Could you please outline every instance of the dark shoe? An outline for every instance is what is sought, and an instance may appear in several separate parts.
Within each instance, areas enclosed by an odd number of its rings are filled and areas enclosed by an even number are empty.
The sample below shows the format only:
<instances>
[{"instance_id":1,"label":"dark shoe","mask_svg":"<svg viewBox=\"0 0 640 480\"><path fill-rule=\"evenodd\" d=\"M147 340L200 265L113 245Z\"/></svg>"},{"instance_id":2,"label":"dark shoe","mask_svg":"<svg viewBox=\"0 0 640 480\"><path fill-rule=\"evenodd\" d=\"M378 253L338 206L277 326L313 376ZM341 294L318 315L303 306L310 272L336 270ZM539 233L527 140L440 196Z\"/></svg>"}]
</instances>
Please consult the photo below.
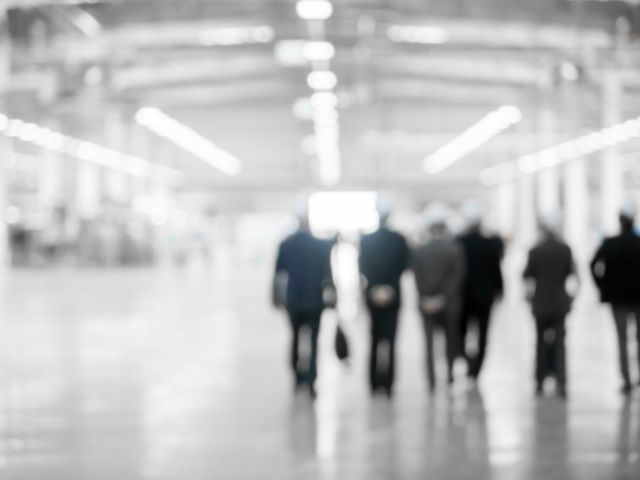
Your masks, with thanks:
<instances>
[{"instance_id":1,"label":"dark shoe","mask_svg":"<svg viewBox=\"0 0 640 480\"><path fill-rule=\"evenodd\" d=\"M621 388L621 390L620 390L623 395L630 395L632 391L632 387L630 383L625 383Z\"/></svg>"},{"instance_id":2,"label":"dark shoe","mask_svg":"<svg viewBox=\"0 0 640 480\"><path fill-rule=\"evenodd\" d=\"M428 389L430 394L434 394L436 390L436 386L435 382L429 382Z\"/></svg>"},{"instance_id":3,"label":"dark shoe","mask_svg":"<svg viewBox=\"0 0 640 480\"><path fill-rule=\"evenodd\" d=\"M309 388L309 394L312 399L316 399L317 395L317 393L314 386L312 385L310 385Z\"/></svg>"},{"instance_id":4,"label":"dark shoe","mask_svg":"<svg viewBox=\"0 0 640 480\"><path fill-rule=\"evenodd\" d=\"M388 399L391 399L393 396L393 392L391 387L386 387L385 389L385 393Z\"/></svg>"}]
</instances>

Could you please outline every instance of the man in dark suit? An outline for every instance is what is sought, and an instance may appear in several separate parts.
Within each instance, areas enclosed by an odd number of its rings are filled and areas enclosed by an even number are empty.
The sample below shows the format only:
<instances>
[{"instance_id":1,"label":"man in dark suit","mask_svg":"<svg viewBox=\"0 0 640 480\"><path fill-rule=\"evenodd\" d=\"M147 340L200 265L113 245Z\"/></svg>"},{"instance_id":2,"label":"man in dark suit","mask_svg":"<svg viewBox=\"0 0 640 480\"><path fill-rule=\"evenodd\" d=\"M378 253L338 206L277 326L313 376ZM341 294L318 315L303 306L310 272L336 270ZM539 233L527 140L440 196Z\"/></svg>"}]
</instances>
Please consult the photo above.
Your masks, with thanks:
<instances>
[{"instance_id":1,"label":"man in dark suit","mask_svg":"<svg viewBox=\"0 0 640 480\"><path fill-rule=\"evenodd\" d=\"M445 340L447 363L447 384L453 384L453 370L454 362L459 353L459 323L461 287L465 269L464 256L461 248L449 235L446 227L447 213L445 207L435 203L427 209L426 221L430 236L429 241L412 252L411 265L420 299L419 306L422 315L425 334L428 382L430 391L434 393L436 384L434 354L434 333L439 330L443 332Z\"/></svg>"},{"instance_id":2,"label":"man in dark suit","mask_svg":"<svg viewBox=\"0 0 640 480\"><path fill-rule=\"evenodd\" d=\"M567 292L566 285L568 277L577 275L571 250L561 239L557 233L560 227L560 217L555 213L547 213L541 220L542 240L529 252L527 264L522 276L529 281L529 297L536 322L537 339L535 376L536 380L536 394L542 394L544 380L549 373L555 374L557 383L557 393L566 398L565 319L571 307L571 298Z\"/></svg>"},{"instance_id":3,"label":"man in dark suit","mask_svg":"<svg viewBox=\"0 0 640 480\"><path fill-rule=\"evenodd\" d=\"M502 252L502 243L496 242L495 238L486 237L481 232L481 213L479 207L473 204L465 205L464 213L468 226L467 232L458 239L465 255L466 273L463 283L463 304L460 325L460 340L464 356L468 363L468 376L473 380L477 380L485 358L491 310L494 301L503 294L503 282L500 263ZM467 351L466 340L469 325L473 322L477 323L478 333L477 353L473 356Z\"/></svg>"},{"instance_id":4,"label":"man in dark suit","mask_svg":"<svg viewBox=\"0 0 640 480\"><path fill-rule=\"evenodd\" d=\"M369 373L369 380L372 394L380 387L384 387L387 396L391 397L394 377L395 341L399 308L401 299L400 292L400 278L408 265L409 251L405 238L401 235L387 228L389 210L383 198L378 201L378 210L380 218L380 226L376 232L362 236L360 243L359 269L363 278L365 299L371 319L371 343ZM379 363L384 363L387 368L379 369ZM381 349L385 349L386 355L381 355Z\"/></svg>"},{"instance_id":5,"label":"man in dark suit","mask_svg":"<svg viewBox=\"0 0 640 480\"><path fill-rule=\"evenodd\" d=\"M622 207L619 217L622 232L619 235L605 239L597 251L591 263L591 271L595 282L600 292L602 302L610 303L615 321L618 341L620 367L623 380L622 392L628 395L632 389L632 383L630 378L627 347L627 328L629 317L635 317L640 358L640 239L633 231L636 210L635 205L628 203Z\"/></svg>"},{"instance_id":6,"label":"man in dark suit","mask_svg":"<svg viewBox=\"0 0 640 480\"><path fill-rule=\"evenodd\" d=\"M294 374L296 390L306 385L312 397L316 396L314 384L317 374L316 360L317 356L317 341L319 332L321 315L328 301L327 297L335 295L332 278L330 259L330 253L333 242L316 238L310 231L306 205L299 213L299 230L280 243L276 264L274 283L274 304L279 307L286 307L290 320L293 334L291 348L291 365ZM303 328L309 332L310 343L307 358L300 358L300 335Z\"/></svg>"}]
</instances>

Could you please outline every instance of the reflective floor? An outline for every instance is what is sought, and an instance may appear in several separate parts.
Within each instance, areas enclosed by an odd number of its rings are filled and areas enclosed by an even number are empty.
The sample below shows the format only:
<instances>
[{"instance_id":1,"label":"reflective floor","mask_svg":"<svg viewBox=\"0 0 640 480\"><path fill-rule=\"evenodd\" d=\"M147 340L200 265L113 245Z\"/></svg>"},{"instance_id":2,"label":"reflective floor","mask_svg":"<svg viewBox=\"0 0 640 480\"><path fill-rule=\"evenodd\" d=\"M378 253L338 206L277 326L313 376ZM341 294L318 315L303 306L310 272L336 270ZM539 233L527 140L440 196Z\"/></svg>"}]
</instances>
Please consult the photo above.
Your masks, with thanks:
<instances>
[{"instance_id":1,"label":"reflective floor","mask_svg":"<svg viewBox=\"0 0 640 480\"><path fill-rule=\"evenodd\" d=\"M365 382L366 320L362 315L344 319L354 356L348 368L337 362L331 351L335 314L327 313L323 320L318 398L314 404L306 395L294 396L286 363L289 334L285 317L268 306L268 275L249 271L226 276L194 272L22 271L2 279L0 306L0 479L92 480L269 478L344 479L434 478L439 479L640 479L640 392L626 402L619 394L612 319L587 290L568 321L569 398L566 404L552 394L537 400L533 394L533 323L517 289L512 289L495 314L486 368L477 389L465 384L463 366L458 371L459 381L450 392L442 385L433 397L428 395L423 364L423 338L411 295L411 279L399 334L398 382L395 399L370 398Z\"/></svg>"}]
</instances>

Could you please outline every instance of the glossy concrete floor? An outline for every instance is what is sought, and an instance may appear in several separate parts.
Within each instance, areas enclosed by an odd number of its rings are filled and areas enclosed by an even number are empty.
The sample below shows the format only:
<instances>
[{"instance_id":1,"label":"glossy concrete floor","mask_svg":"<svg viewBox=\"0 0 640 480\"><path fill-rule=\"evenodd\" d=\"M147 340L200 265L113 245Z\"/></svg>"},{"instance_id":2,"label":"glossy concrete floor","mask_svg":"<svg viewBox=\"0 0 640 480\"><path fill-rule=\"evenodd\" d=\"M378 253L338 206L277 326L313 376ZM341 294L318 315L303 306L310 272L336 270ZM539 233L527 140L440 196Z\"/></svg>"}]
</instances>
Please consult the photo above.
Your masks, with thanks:
<instances>
[{"instance_id":1,"label":"glossy concrete floor","mask_svg":"<svg viewBox=\"0 0 640 480\"><path fill-rule=\"evenodd\" d=\"M516 286L496 310L486 368L477 389L465 385L463 365L459 370L460 379L451 391L443 387L429 397L424 376L422 332L413 304L411 279L407 279L407 297L399 331L397 391L393 401L369 396L365 382L366 320L362 315L344 320L352 342L353 360L348 368L336 361L330 346L336 315L328 312L323 320L317 401L313 402L304 394L294 397L286 364L289 333L285 317L268 306L268 274L250 271L227 275L160 271L25 271L3 276L0 285L0 479L49 480L319 479L640 479L640 393L625 401L619 394L612 319L587 290L569 320L569 399L565 403L552 394L536 400L532 386L533 340L532 321Z\"/></svg>"}]
</instances>

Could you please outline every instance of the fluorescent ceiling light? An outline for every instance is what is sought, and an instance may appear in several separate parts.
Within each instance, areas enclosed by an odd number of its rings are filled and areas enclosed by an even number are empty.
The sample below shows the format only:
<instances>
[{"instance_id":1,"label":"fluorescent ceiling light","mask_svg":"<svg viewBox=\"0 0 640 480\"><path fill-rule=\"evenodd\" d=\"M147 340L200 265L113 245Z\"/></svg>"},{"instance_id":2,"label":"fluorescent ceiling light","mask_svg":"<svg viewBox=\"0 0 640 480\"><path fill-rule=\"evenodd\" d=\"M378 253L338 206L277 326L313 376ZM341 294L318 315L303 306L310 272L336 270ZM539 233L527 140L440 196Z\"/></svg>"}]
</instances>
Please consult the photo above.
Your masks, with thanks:
<instances>
[{"instance_id":1,"label":"fluorescent ceiling light","mask_svg":"<svg viewBox=\"0 0 640 480\"><path fill-rule=\"evenodd\" d=\"M417 43L424 44L444 44L450 39L445 29L440 27L424 26L409 26L393 25L388 28L387 33L389 39L395 42Z\"/></svg>"},{"instance_id":2,"label":"fluorescent ceiling light","mask_svg":"<svg viewBox=\"0 0 640 480\"><path fill-rule=\"evenodd\" d=\"M164 182L177 184L183 181L184 177L183 173L177 170L154 164L144 159L104 147L94 143L67 136L36 124L13 118L0 114L0 132L10 137L16 138L24 142L56 152L72 156L80 160L85 161L129 175L139 177L158 177Z\"/></svg>"},{"instance_id":3,"label":"fluorescent ceiling light","mask_svg":"<svg viewBox=\"0 0 640 480\"><path fill-rule=\"evenodd\" d=\"M241 169L241 164L238 159L198 133L192 129L169 116L157 108L144 107L137 112L135 118L138 123L160 136L168 140L227 175L237 175Z\"/></svg>"},{"instance_id":4,"label":"fluorescent ceiling light","mask_svg":"<svg viewBox=\"0 0 640 480\"><path fill-rule=\"evenodd\" d=\"M456 138L425 159L423 163L423 167L426 172L432 174L437 174L480 147L504 130L517 123L522 119L522 113L516 106L503 106L487 115Z\"/></svg>"},{"instance_id":5,"label":"fluorescent ceiling light","mask_svg":"<svg viewBox=\"0 0 640 480\"><path fill-rule=\"evenodd\" d=\"M313 108L317 110L328 109L335 109L338 104L338 98L334 93L330 92L317 92L312 95L310 99L311 104Z\"/></svg>"},{"instance_id":6,"label":"fluorescent ceiling light","mask_svg":"<svg viewBox=\"0 0 640 480\"><path fill-rule=\"evenodd\" d=\"M327 41L309 41L304 44L302 54L309 61L327 61L332 59L335 55L335 48L333 44Z\"/></svg>"},{"instance_id":7,"label":"fluorescent ceiling light","mask_svg":"<svg viewBox=\"0 0 640 480\"><path fill-rule=\"evenodd\" d=\"M337 84L337 77L335 73L331 71L314 71L308 74L307 83L309 87L315 90L332 90Z\"/></svg>"},{"instance_id":8,"label":"fluorescent ceiling light","mask_svg":"<svg viewBox=\"0 0 640 480\"><path fill-rule=\"evenodd\" d=\"M270 43L275 37L275 30L270 26L264 24L259 26L243 27L234 27L212 28L204 30L198 34L198 39L201 44L207 46L227 46L248 44L257 43Z\"/></svg>"},{"instance_id":9,"label":"fluorescent ceiling light","mask_svg":"<svg viewBox=\"0 0 640 480\"><path fill-rule=\"evenodd\" d=\"M327 0L299 0L296 6L296 12L301 19L308 20L327 20L333 13L333 6L331 2Z\"/></svg>"},{"instance_id":10,"label":"fluorescent ceiling light","mask_svg":"<svg viewBox=\"0 0 640 480\"><path fill-rule=\"evenodd\" d=\"M626 142L634 138L640 137L640 117L638 117L600 130L534 153L523 156L514 161L504 162L482 170L479 177L481 182L489 186L516 178L519 174L529 174L567 162Z\"/></svg>"}]
</instances>

